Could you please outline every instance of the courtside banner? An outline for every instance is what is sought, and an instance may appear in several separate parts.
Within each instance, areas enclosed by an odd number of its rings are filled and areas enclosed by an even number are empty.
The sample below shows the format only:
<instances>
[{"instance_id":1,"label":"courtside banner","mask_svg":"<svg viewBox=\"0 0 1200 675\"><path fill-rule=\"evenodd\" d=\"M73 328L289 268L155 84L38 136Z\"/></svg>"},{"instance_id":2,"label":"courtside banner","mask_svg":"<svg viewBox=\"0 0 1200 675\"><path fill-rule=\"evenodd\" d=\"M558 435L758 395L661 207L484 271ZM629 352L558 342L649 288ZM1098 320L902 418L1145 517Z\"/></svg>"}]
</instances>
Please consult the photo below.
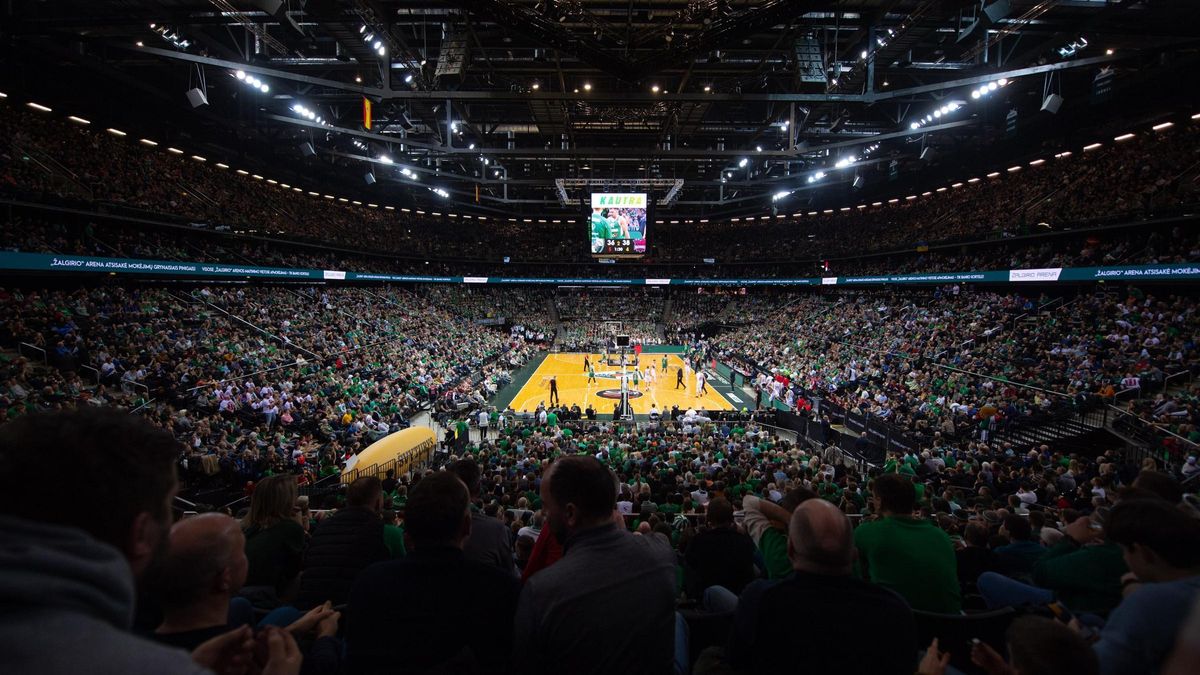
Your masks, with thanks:
<instances>
[{"instance_id":1,"label":"courtside banner","mask_svg":"<svg viewBox=\"0 0 1200 675\"><path fill-rule=\"evenodd\" d=\"M1200 281L1200 262L1170 264L982 271L843 277L730 279L694 279L497 277L428 276L294 268L279 268L253 265L64 255L0 251L0 270L48 272L66 272L158 275L183 278L230 277L246 278L336 280L372 282L632 286L659 285L690 286L794 286L898 284L991 283L1051 283L1058 282L1186 280Z\"/></svg>"}]
</instances>

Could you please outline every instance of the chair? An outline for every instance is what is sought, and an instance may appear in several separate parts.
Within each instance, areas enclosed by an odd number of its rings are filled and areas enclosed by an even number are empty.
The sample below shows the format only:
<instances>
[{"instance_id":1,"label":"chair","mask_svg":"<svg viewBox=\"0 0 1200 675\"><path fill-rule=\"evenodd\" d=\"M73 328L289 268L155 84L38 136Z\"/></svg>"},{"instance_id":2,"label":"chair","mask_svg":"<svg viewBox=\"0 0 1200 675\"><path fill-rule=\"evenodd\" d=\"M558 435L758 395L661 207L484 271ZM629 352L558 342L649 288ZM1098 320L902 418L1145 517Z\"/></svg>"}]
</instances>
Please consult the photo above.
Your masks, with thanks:
<instances>
[{"instance_id":1,"label":"chair","mask_svg":"<svg viewBox=\"0 0 1200 675\"><path fill-rule=\"evenodd\" d=\"M1005 635L1009 626L1021 613L1015 608L1007 607L992 611L966 614L943 614L914 610L918 649L925 650L934 638L938 638L940 651L951 653L951 665L965 673L972 674L984 672L971 662L972 640L977 639L989 645L1002 655L1006 653Z\"/></svg>"}]
</instances>

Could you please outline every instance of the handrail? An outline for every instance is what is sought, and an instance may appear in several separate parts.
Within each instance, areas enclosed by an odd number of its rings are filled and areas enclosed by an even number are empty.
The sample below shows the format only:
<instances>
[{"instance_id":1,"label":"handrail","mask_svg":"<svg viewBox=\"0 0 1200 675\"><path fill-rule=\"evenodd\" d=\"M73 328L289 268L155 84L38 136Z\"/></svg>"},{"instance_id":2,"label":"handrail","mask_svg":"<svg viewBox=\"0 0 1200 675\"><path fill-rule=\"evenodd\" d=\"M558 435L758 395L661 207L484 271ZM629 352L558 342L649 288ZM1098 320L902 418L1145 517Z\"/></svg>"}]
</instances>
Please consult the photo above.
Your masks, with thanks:
<instances>
[{"instance_id":1,"label":"handrail","mask_svg":"<svg viewBox=\"0 0 1200 675\"><path fill-rule=\"evenodd\" d=\"M1134 418L1144 425L1152 428L1159 432L1169 435L1195 448L1200 448L1200 445L1176 433L1164 428L1158 423L1144 419L1130 410L1120 408L1111 404L1107 404L1121 415Z\"/></svg>"},{"instance_id":2,"label":"handrail","mask_svg":"<svg viewBox=\"0 0 1200 675\"><path fill-rule=\"evenodd\" d=\"M976 377L980 377L994 381L1023 388L1030 389L1065 398L1070 397L1066 394L1011 380L1007 380L993 376L966 370L947 365L936 363L930 363L936 367ZM916 355L881 350L863 345L836 340L832 340L833 343L883 354L908 359L918 358Z\"/></svg>"},{"instance_id":3,"label":"handrail","mask_svg":"<svg viewBox=\"0 0 1200 675\"><path fill-rule=\"evenodd\" d=\"M48 356L46 350L33 344L26 342L19 342L18 347L18 352L20 353L22 347L27 347L34 350L41 352L43 362L44 366L48 364Z\"/></svg>"},{"instance_id":4,"label":"handrail","mask_svg":"<svg viewBox=\"0 0 1200 675\"><path fill-rule=\"evenodd\" d=\"M200 302L221 312L227 316L238 321L267 336L285 345L306 353L315 359L319 361L322 357L318 354L293 342L284 339L242 318L215 304L192 295L190 299Z\"/></svg>"},{"instance_id":5,"label":"handrail","mask_svg":"<svg viewBox=\"0 0 1200 675\"><path fill-rule=\"evenodd\" d=\"M135 413L147 407L157 399L150 398L145 401L140 405L130 410L130 414Z\"/></svg>"},{"instance_id":6,"label":"handrail","mask_svg":"<svg viewBox=\"0 0 1200 675\"><path fill-rule=\"evenodd\" d=\"M304 361L298 358L296 361L290 362L282 365L260 370L244 375L201 384L186 390L189 394L198 390L210 387L238 381L278 370L296 367L301 367L309 365L313 362Z\"/></svg>"},{"instance_id":7,"label":"handrail","mask_svg":"<svg viewBox=\"0 0 1200 675\"><path fill-rule=\"evenodd\" d=\"M81 364L79 367L80 369L90 371L94 374L93 376L97 385L101 384L100 383L100 372L96 368L89 366L85 364Z\"/></svg>"},{"instance_id":8,"label":"handrail","mask_svg":"<svg viewBox=\"0 0 1200 675\"><path fill-rule=\"evenodd\" d=\"M1191 380L1193 375L1190 370L1183 370L1167 376L1163 382L1163 393L1169 388L1169 382L1174 378L1186 376L1189 383Z\"/></svg>"}]
</instances>

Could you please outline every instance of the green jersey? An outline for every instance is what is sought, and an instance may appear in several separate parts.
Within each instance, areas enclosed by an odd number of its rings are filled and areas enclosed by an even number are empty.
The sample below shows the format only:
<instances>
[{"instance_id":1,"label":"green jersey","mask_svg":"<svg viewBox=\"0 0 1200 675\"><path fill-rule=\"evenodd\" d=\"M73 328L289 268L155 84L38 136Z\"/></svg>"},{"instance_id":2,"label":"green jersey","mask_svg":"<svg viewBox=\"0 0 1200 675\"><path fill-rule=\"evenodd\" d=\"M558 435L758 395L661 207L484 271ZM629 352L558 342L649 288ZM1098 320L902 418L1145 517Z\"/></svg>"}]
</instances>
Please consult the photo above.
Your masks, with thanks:
<instances>
[{"instance_id":1,"label":"green jersey","mask_svg":"<svg viewBox=\"0 0 1200 675\"><path fill-rule=\"evenodd\" d=\"M600 213L593 212L591 219L591 235L593 239L603 239L607 237L608 233L608 226L604 217Z\"/></svg>"}]
</instances>

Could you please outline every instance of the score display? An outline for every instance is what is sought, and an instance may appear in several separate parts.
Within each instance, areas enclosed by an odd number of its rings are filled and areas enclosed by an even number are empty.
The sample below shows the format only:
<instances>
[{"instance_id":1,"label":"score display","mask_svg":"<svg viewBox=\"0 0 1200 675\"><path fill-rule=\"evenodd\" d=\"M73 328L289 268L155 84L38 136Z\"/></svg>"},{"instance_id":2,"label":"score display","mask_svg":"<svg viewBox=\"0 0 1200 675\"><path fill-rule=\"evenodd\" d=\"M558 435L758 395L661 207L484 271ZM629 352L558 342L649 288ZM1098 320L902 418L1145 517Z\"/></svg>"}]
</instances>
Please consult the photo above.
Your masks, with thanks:
<instances>
[{"instance_id":1,"label":"score display","mask_svg":"<svg viewBox=\"0 0 1200 675\"><path fill-rule=\"evenodd\" d=\"M589 226L591 253L596 256L620 256L629 257L645 255L648 223L647 198L646 193L592 193L589 214Z\"/></svg>"}]
</instances>

